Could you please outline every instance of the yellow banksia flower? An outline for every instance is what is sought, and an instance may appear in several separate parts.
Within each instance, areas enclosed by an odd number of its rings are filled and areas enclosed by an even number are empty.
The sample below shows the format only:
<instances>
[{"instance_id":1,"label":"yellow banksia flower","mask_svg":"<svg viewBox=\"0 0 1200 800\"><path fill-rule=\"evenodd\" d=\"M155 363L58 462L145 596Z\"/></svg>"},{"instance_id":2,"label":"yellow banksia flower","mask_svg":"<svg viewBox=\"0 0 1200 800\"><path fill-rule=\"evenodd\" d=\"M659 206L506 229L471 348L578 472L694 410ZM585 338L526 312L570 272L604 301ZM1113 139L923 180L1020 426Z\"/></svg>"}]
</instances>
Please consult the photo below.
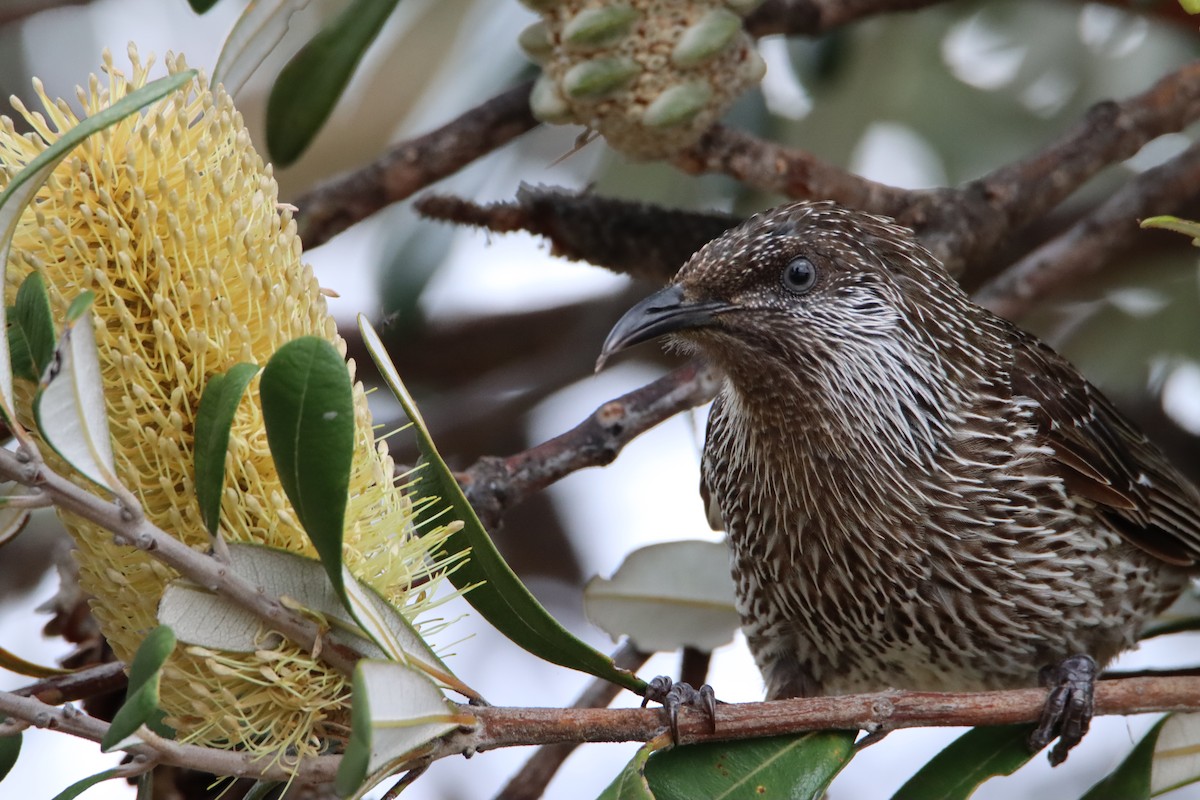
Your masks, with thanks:
<instances>
[{"instance_id":1,"label":"yellow banksia flower","mask_svg":"<svg viewBox=\"0 0 1200 800\"><path fill-rule=\"evenodd\" d=\"M271 168L259 157L229 96L200 77L184 89L88 139L63 161L26 210L12 243L6 298L11 305L20 282L34 269L44 278L59 325L71 300L87 289L95 293L94 320L118 478L140 499L148 519L196 549L210 547L193 483L193 424L206 381L241 361L263 365L282 344L304 335L322 336L346 353L312 270L304 262L290 209L279 204ZM180 645L164 669L160 702L185 740L219 747L239 747L276 758L300 756L324 749L327 735L344 735L349 715L349 681L291 642L265 638L257 653L227 653ZM345 562L353 573L401 608L411 620L427 609L446 564L439 554L447 531L413 535L413 502L395 483L386 445L375 441L363 386L354 385L356 440L345 529ZM221 515L222 536L228 541L257 543L316 556L281 487L265 438L256 377L239 406L230 438ZM118 657L128 662L146 633L155 627L158 601L174 572L140 551L113 544L111 534L79 518L62 514L77 546L81 586L93 597L92 610ZM20 137L9 118L0 119L0 187L80 119L64 101L51 101L35 80L44 114L12 101L35 131ZM78 95L86 115L93 115L146 83L152 62L142 63L131 46L128 76L104 56L105 81L95 76ZM18 404L27 419L34 386L18 380ZM171 73L187 69L182 57L167 57Z\"/></svg>"}]
</instances>

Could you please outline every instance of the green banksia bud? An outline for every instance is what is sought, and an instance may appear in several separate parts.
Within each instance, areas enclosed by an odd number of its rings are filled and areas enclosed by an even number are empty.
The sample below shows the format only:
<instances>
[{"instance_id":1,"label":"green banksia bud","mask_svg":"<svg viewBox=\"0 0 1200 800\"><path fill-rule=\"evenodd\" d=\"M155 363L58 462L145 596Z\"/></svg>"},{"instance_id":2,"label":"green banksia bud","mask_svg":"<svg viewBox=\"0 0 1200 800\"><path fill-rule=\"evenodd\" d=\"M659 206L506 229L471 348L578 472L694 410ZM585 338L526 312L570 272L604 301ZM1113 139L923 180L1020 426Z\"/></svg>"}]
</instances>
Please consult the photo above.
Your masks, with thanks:
<instances>
[{"instance_id":1,"label":"green banksia bud","mask_svg":"<svg viewBox=\"0 0 1200 800\"><path fill-rule=\"evenodd\" d=\"M698 65L711 58L730 46L742 26L741 18L733 12L723 9L715 9L705 15L697 22L685 30L672 51L672 60L678 67L690 67Z\"/></svg>"},{"instance_id":2,"label":"green banksia bud","mask_svg":"<svg viewBox=\"0 0 1200 800\"><path fill-rule=\"evenodd\" d=\"M570 68L564 76L562 82L566 95L572 98L593 98L612 92L627 83L641 72L641 66L630 58L620 57L594 59L577 64Z\"/></svg>"},{"instance_id":3,"label":"green banksia bud","mask_svg":"<svg viewBox=\"0 0 1200 800\"><path fill-rule=\"evenodd\" d=\"M646 126L654 128L664 128L684 124L694 119L712 99L712 88L704 81L694 81L689 83L672 87L666 90L648 106L643 116L643 122Z\"/></svg>"},{"instance_id":4,"label":"green banksia bud","mask_svg":"<svg viewBox=\"0 0 1200 800\"><path fill-rule=\"evenodd\" d=\"M571 108L560 93L557 84L546 75L542 75L535 81L530 98L530 108L535 117L543 121L556 124L566 123L573 119Z\"/></svg>"},{"instance_id":5,"label":"green banksia bud","mask_svg":"<svg viewBox=\"0 0 1200 800\"><path fill-rule=\"evenodd\" d=\"M547 26L544 22L537 22L525 28L518 36L518 44L532 61L541 64L546 61L553 49L553 44L551 40Z\"/></svg>"},{"instance_id":6,"label":"green banksia bud","mask_svg":"<svg viewBox=\"0 0 1200 800\"><path fill-rule=\"evenodd\" d=\"M567 44L580 48L596 47L611 43L625 35L638 17L638 12L627 5L618 4L599 8L586 9L573 17L564 25L562 35Z\"/></svg>"}]
</instances>

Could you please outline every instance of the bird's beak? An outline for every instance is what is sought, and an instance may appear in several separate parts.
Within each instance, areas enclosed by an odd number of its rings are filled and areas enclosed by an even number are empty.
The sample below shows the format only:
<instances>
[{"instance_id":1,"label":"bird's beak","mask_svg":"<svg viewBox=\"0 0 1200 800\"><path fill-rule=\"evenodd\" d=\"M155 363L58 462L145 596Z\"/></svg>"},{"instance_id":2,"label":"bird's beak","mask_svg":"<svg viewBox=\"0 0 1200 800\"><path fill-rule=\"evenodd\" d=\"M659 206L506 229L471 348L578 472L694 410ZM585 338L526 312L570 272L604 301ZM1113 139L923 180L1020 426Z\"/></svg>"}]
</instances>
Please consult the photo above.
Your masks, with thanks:
<instances>
[{"instance_id":1,"label":"bird's beak","mask_svg":"<svg viewBox=\"0 0 1200 800\"><path fill-rule=\"evenodd\" d=\"M692 302L685 299L681 287L672 284L639 302L626 312L609 333L596 364L596 371L600 370L611 355L626 348L669 333L710 325L716 312L725 306L719 302Z\"/></svg>"}]
</instances>

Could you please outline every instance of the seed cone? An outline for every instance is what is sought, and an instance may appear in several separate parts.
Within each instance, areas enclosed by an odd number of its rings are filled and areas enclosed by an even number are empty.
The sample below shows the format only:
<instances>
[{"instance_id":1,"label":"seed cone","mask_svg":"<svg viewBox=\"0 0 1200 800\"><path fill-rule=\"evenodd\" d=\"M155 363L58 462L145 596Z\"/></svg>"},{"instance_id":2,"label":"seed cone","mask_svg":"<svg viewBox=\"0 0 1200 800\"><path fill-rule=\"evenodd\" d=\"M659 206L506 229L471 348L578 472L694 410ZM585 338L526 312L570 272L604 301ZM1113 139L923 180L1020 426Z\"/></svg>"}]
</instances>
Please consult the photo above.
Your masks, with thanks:
<instances>
[{"instance_id":1,"label":"seed cone","mask_svg":"<svg viewBox=\"0 0 1200 800\"><path fill-rule=\"evenodd\" d=\"M263 365L281 345L299 336L321 335L346 352L311 268L301 262L301 246L289 208L279 205L272 171L257 154L230 97L201 77L184 89L86 140L60 165L24 214L13 242L8 272L7 303L32 269L44 277L59 325L70 302L86 289L95 293L94 319L118 478L140 499L149 520L200 551L210 546L193 483L193 424L208 379L241 361ZM279 759L323 750L347 725L349 682L293 643L265 636L257 653L222 653L180 645L162 674L161 704L183 739L210 746L239 747ZM345 532L345 560L351 571L414 618L427 609L444 567L439 530L417 539L413 530L413 502L396 483L385 443L375 441L363 386L354 385L356 438ZM220 531L227 541L257 543L316 556L281 487L265 438L256 378L238 407L227 455ZM92 610L118 657L128 662L144 635L157 624L156 609L165 585L178 575L140 551L114 544L110 533L74 516L61 515L77 546L81 586L93 597ZM18 137L9 118L0 121L0 186L80 119L63 101L51 101L35 80L45 115L12 101L36 132ZM89 116L145 84L150 68L131 47L128 77L103 56L107 85L94 75L78 97ZM30 428L33 384L17 380L18 407ZM187 69L182 58L167 56L169 72Z\"/></svg>"},{"instance_id":2,"label":"seed cone","mask_svg":"<svg viewBox=\"0 0 1200 800\"><path fill-rule=\"evenodd\" d=\"M603 134L612 147L638 159L666 158L695 143L743 91L760 80L766 68L749 35L742 30L741 17L758 3L715 0L638 0L599 2L595 0L525 0L525 4L543 17L523 32L518 41L528 56L544 69L529 98L534 115L546 122L583 124Z\"/></svg>"}]
</instances>

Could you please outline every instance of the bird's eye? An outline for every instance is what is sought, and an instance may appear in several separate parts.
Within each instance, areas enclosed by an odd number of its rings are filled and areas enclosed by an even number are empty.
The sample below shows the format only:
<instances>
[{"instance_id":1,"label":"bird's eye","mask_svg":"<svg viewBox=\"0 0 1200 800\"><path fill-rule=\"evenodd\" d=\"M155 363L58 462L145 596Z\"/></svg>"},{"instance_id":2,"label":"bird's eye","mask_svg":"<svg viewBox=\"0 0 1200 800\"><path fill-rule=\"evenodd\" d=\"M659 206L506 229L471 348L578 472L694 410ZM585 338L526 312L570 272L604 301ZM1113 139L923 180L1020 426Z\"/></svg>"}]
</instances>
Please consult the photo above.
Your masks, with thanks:
<instances>
[{"instance_id":1,"label":"bird's eye","mask_svg":"<svg viewBox=\"0 0 1200 800\"><path fill-rule=\"evenodd\" d=\"M785 267L782 276L782 281L785 288L794 293L801 294L808 292L816 283L817 275L816 266L807 258L802 256L793 259Z\"/></svg>"}]
</instances>

